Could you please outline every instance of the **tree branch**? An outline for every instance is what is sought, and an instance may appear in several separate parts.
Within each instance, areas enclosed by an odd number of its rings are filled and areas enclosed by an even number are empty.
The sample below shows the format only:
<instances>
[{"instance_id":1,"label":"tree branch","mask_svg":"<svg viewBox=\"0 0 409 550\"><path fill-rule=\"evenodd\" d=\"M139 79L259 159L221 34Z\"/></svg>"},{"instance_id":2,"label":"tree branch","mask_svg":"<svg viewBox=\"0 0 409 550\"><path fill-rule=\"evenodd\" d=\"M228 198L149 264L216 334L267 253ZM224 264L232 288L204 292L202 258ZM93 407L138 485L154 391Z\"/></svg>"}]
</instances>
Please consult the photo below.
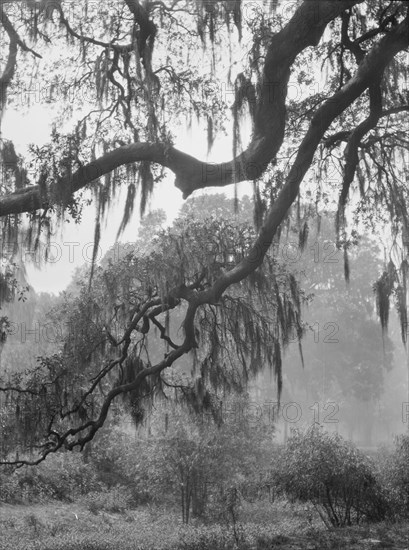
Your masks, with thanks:
<instances>
[{"instance_id":1,"label":"tree branch","mask_svg":"<svg viewBox=\"0 0 409 550\"><path fill-rule=\"evenodd\" d=\"M359 161L358 150L361 141L365 134L375 127L382 115L382 94L380 86L381 76L379 76L374 83L373 81L369 87L370 107L370 112L367 118L360 123L351 133L348 138L344 154L345 158L345 167L336 220L337 230L337 237L339 238L339 229L345 225L345 207L350 187L353 181Z\"/></svg>"},{"instance_id":2,"label":"tree branch","mask_svg":"<svg viewBox=\"0 0 409 550\"><path fill-rule=\"evenodd\" d=\"M31 53L36 57L41 59L42 56L27 46L23 40L20 37L14 28L5 12L4 11L2 6L0 3L0 19L3 27L6 31L9 36L10 40L14 40L21 48L24 51Z\"/></svg>"},{"instance_id":3,"label":"tree branch","mask_svg":"<svg viewBox=\"0 0 409 550\"><path fill-rule=\"evenodd\" d=\"M17 56L17 43L14 38L10 37L9 50L6 65L2 74L0 77L0 121L5 109L7 98L7 91L15 72Z\"/></svg>"},{"instance_id":4,"label":"tree branch","mask_svg":"<svg viewBox=\"0 0 409 550\"><path fill-rule=\"evenodd\" d=\"M409 46L409 16L380 40L367 54L360 63L354 76L338 91L318 108L311 121L310 126L299 148L298 153L284 184L277 198L266 215L266 218L256 241L248 255L231 270L217 280L211 289L201 292L197 299L198 303L209 303L213 300L217 300L227 287L242 280L255 270L263 261L265 255L271 244L277 229L284 219L288 210L297 196L301 182L310 166L319 143L333 121L363 93L375 81L379 81L386 67L398 52L405 49Z\"/></svg>"},{"instance_id":5,"label":"tree branch","mask_svg":"<svg viewBox=\"0 0 409 550\"><path fill-rule=\"evenodd\" d=\"M87 42L94 45L100 46L106 49L111 49L121 53L131 52L134 47L132 43L124 45L115 44L114 42L104 42L96 39L92 37L82 35L75 31L71 26L68 20L65 16L61 4L52 7L57 10L60 16L60 21L64 26L69 34L75 38L79 39L81 41Z\"/></svg>"},{"instance_id":6,"label":"tree branch","mask_svg":"<svg viewBox=\"0 0 409 550\"><path fill-rule=\"evenodd\" d=\"M151 73L151 59L154 42L157 32L157 28L153 21L149 17L148 11L140 4L139 0L125 0L125 2L134 17L135 22L139 24L139 30L137 43L138 47L138 51L143 64L148 73Z\"/></svg>"},{"instance_id":7,"label":"tree branch","mask_svg":"<svg viewBox=\"0 0 409 550\"><path fill-rule=\"evenodd\" d=\"M323 143L327 148L331 148L337 145L341 142L348 142L349 139L354 130L342 130L340 131L328 136L323 139ZM381 118L409 111L409 105L400 105L382 110L380 117Z\"/></svg>"}]
</instances>

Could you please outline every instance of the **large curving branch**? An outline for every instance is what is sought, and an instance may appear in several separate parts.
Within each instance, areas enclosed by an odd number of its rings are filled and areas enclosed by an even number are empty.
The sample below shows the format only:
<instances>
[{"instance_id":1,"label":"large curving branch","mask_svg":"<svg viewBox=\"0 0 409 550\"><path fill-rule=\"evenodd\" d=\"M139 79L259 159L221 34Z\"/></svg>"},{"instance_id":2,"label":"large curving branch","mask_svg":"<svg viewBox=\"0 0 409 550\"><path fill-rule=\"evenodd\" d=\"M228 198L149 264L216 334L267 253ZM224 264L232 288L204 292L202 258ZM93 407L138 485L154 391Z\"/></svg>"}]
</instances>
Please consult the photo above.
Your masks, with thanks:
<instances>
[{"instance_id":1,"label":"large curving branch","mask_svg":"<svg viewBox=\"0 0 409 550\"><path fill-rule=\"evenodd\" d=\"M308 130L301 143L295 160L289 172L284 185L267 214L259 235L248 255L231 270L220 277L209 290L202 293L198 298L198 303L206 303L217 302L223 293L229 286L242 280L260 266L271 244L277 230L297 196L302 181L311 164L318 146L332 122L368 88L381 79L385 69L397 53L409 47L409 13L405 19L378 42L361 61L355 74L342 88L318 108L312 119Z\"/></svg>"},{"instance_id":2,"label":"large curving branch","mask_svg":"<svg viewBox=\"0 0 409 550\"><path fill-rule=\"evenodd\" d=\"M70 428L61 433L52 428L52 419L49 425L45 443L39 446L42 450L40 455L37 459L31 460L20 459L8 461L0 461L1 465L12 465L18 467L26 465L34 466L39 464L46 459L48 455L57 451L62 448L72 450L78 447L82 450L87 443L91 441L105 422L112 402L119 396L139 388L141 384L147 377L159 375L162 371L171 366L176 360L190 351L194 346L192 336L187 329L184 341L178 346L172 343L173 349L160 361L156 364L145 368L138 373L132 382L122 384L111 389L105 397L98 415L95 419L87 420L78 426ZM168 297L168 301L170 305L158 304L161 300L152 300L146 303L140 312L131 321L122 340L115 345L123 345L120 357L110 362L95 378L91 386L75 407L62 414L60 418L65 418L79 410L85 403L87 398L96 388L101 381L114 367L123 363L127 357L131 342L130 337L132 331L136 329L135 319L141 320L143 316L149 309L153 308L149 315L152 320L158 314L174 307L179 303L178 296L188 296L196 285L194 283L191 288L182 286L172 290ZM185 319L190 327L193 323L196 307L189 305ZM5 392L16 391L38 395L38 393L30 390L10 387L0 389Z\"/></svg>"},{"instance_id":3,"label":"large curving branch","mask_svg":"<svg viewBox=\"0 0 409 550\"><path fill-rule=\"evenodd\" d=\"M17 58L18 46L25 51L30 52L37 57L41 57L41 56L28 47L15 30L10 20L4 11L2 6L0 3L0 21L1 25L6 32L9 38L9 50L5 67L0 77L0 120L5 108L8 88L14 76L17 64Z\"/></svg>"},{"instance_id":4,"label":"large curving branch","mask_svg":"<svg viewBox=\"0 0 409 550\"><path fill-rule=\"evenodd\" d=\"M9 49L5 67L0 77L0 123L5 110L7 99L7 92L15 73L17 65L17 60L18 46L24 51L32 53L36 58L41 58L41 55L40 55L26 45L13 26L9 18L3 8L3 1L0 4L0 24L6 32L9 38Z\"/></svg>"},{"instance_id":5,"label":"large curving branch","mask_svg":"<svg viewBox=\"0 0 409 550\"><path fill-rule=\"evenodd\" d=\"M15 72L17 55L17 41L12 37L10 37L9 50L5 67L0 77L0 121L4 112L7 99L7 92Z\"/></svg>"},{"instance_id":6,"label":"large curving branch","mask_svg":"<svg viewBox=\"0 0 409 550\"><path fill-rule=\"evenodd\" d=\"M14 40L20 47L24 51L32 53L36 57L41 59L43 57L25 44L27 43L22 40L17 32L14 28L10 20L7 15L4 11L2 6L0 3L0 17L1 23L3 27L6 31L9 36L10 40Z\"/></svg>"},{"instance_id":7,"label":"large curving branch","mask_svg":"<svg viewBox=\"0 0 409 550\"><path fill-rule=\"evenodd\" d=\"M162 143L135 143L118 148L79 169L71 178L65 180L69 195L88 185L101 176L123 165L143 161L148 161L160 164L171 169L176 174L175 186L181 190L185 199L197 189L215 186L225 186L236 182L255 179L261 176L278 152L284 139L286 109L285 104L291 68L297 55L309 46L317 45L328 23L347 9L364 0L330 0L323 1L313 0L303 2L285 27L271 38L266 57L259 97L256 105L253 137L247 149L231 161L216 164L203 162L175 148ZM0 208L0 216L30 212L51 206L46 197L41 196L39 184L2 197ZM140 5L137 1L127 0L129 8ZM135 17L141 17L140 13L135 13Z\"/></svg>"}]
</instances>

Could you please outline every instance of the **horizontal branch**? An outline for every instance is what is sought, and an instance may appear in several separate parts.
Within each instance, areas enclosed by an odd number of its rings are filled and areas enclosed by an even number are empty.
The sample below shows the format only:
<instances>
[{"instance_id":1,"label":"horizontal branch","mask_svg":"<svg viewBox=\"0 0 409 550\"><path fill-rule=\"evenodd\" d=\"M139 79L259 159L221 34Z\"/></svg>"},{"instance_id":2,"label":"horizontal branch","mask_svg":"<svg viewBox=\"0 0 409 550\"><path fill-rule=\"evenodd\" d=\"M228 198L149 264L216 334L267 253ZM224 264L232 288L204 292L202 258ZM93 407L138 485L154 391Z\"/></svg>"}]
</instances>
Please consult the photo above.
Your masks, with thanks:
<instances>
[{"instance_id":1,"label":"horizontal branch","mask_svg":"<svg viewBox=\"0 0 409 550\"><path fill-rule=\"evenodd\" d=\"M3 393L11 392L15 392L19 393L28 394L35 396L39 396L39 392L37 392L33 390L11 386L6 386L8 387L0 387L0 392L5 392Z\"/></svg>"}]
</instances>

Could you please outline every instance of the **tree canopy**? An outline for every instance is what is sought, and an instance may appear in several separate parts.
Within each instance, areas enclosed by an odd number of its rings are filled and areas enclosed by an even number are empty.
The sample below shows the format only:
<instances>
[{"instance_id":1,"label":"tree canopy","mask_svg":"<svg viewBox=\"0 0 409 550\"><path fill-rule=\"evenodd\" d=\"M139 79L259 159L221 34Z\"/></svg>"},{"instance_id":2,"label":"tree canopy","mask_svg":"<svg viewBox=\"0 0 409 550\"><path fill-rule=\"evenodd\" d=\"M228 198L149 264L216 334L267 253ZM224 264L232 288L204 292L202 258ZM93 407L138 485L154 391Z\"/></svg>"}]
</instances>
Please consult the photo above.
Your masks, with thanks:
<instances>
[{"instance_id":1,"label":"tree canopy","mask_svg":"<svg viewBox=\"0 0 409 550\"><path fill-rule=\"evenodd\" d=\"M378 0L369 3L357 0L285 2L108 0L102 4L88 0L78 4L62 0L26 1L0 0L2 30L6 40L1 49L1 117L6 109L27 108L36 101L53 104L54 126L46 146L31 146L27 159L20 157L6 135L1 140L2 173L0 209L2 241L14 245L1 253L8 270L1 280L2 295L11 298L4 289L14 286L12 268L16 245L36 246L69 217L80 223L83 204L92 199L97 209L94 239L94 262L104 220L109 219L112 200L122 187L127 193L118 236L131 221L136 199L143 213L154 188L173 171L175 187L187 198L201 189L253 182L255 228L224 219L223 209L212 220L179 220L173 227L143 240L131 253L104 268L94 265L78 299L69 302L64 317L82 330L55 355L44 360L36 373L34 386L3 389L10 400L28 396L33 410L48 410L47 419L36 424L43 435L40 459L61 448L83 447L103 425L112 402L120 395L130 395L137 415L144 397L165 384L184 385L163 377L183 357L192 353L201 373L185 392L199 405L209 401L203 382L233 387L268 362L274 367L279 387L281 378L281 351L295 325L301 338L300 308L302 299L294 275L275 259L273 246L287 224L297 225L301 249L308 234L308 220L335 204L337 244L344 252L344 277L349 278L348 251L359 230L390 232L390 247L384 273L375 285L381 327L386 328L391 297L395 296L406 343L406 285L409 218L407 210L408 145L407 134L409 105L408 82L409 8L407 2ZM231 128L232 159L217 163L200 160L175 147L179 133L195 119L206 132L209 152L220 134ZM144 344L155 327L168 348L161 356L151 357ZM174 335L170 318L178 316L183 330ZM31 82L41 82L37 97ZM247 146L244 141L249 125L252 132ZM72 396L74 380L81 393Z\"/></svg>"}]
</instances>

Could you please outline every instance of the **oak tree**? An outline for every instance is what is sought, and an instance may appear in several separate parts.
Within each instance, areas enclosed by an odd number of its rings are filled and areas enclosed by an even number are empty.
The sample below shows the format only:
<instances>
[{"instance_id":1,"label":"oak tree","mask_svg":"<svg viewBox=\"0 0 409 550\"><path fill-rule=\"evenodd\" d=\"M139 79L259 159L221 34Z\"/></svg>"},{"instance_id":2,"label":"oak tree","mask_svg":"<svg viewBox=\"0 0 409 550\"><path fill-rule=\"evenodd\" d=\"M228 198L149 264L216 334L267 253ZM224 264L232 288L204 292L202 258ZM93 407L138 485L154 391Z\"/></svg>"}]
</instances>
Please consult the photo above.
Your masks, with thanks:
<instances>
[{"instance_id":1,"label":"oak tree","mask_svg":"<svg viewBox=\"0 0 409 550\"><path fill-rule=\"evenodd\" d=\"M203 405L203 379L212 372L219 381L225 375L226 356L234 349L246 374L271 361L280 380L282 348L288 340L288 329L299 321L300 299L295 279L283 270L270 251L295 208L301 247L309 228L305 220L313 211L318 217L331 201L337 202L337 245L344 250L345 276L349 278L348 247L354 227L391 234L391 260L376 287L381 324L386 329L391 296L396 295L405 342L408 214L406 181L409 165L407 160L409 7L406 2L347 0L288 2L112 0L76 4L63 0L20 1L0 0L1 26L5 41L1 53L1 112L18 102L29 78L46 84L39 92L40 101L51 102L58 96L54 127L48 145L30 148L30 164L19 158L11 141L2 140L3 175L0 206L3 241L16 242L21 234L34 246L70 215L80 222L83 203L91 196L97 207L94 241L94 260L104 219L109 218L112 198L120 186L128 188L120 232L131 222L138 190L142 213L155 186L172 172L175 186L185 199L202 189L254 181L255 224L257 229L234 227L220 219L208 224L181 225L153 240L150 253L131 254L119 278L124 284L110 295L107 288L117 282L119 263L100 274L95 266L91 271L91 284L68 314L91 319L79 342L45 361L35 387L4 391L10 399L28 395L37 410L46 402L51 413L45 425L39 461L60 448L82 448L101 429L113 401L121 394L133 394L138 414L143 398L184 355L203 352L200 375L189 391ZM232 160L212 164L194 157L174 146L178 134L195 116L207 131L209 149L231 119ZM153 361L139 354L154 326L170 349ZM68 368L83 387L77 396L50 390ZM183 313L183 331L173 338L168 320L175 312ZM109 324L118 315L119 334L112 334ZM256 349L244 349L257 340L249 331L259 331ZM246 145L245 132L251 124L251 137ZM98 299L111 298L98 310ZM99 347L103 327L105 347ZM234 382L234 369L228 374Z\"/></svg>"}]
</instances>

